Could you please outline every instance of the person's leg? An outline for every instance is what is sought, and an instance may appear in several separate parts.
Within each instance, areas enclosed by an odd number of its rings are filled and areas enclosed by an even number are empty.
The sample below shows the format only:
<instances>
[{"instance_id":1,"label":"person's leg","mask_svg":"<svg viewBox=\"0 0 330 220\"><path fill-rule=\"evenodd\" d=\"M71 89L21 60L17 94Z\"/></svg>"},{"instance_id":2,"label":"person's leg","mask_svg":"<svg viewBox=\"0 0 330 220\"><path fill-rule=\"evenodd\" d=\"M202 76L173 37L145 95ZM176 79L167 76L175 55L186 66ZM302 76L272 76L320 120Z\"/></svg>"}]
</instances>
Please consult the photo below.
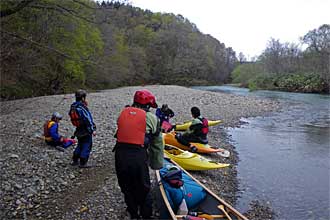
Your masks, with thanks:
<instances>
[{"instance_id":1,"label":"person's leg","mask_svg":"<svg viewBox=\"0 0 330 220\"><path fill-rule=\"evenodd\" d=\"M64 150L62 147L62 142L56 141L46 141L47 145L51 146L58 150L63 152Z\"/></svg>"},{"instance_id":2,"label":"person's leg","mask_svg":"<svg viewBox=\"0 0 330 220\"><path fill-rule=\"evenodd\" d=\"M62 146L65 150L66 149L72 145L76 143L76 140L68 138L64 138L63 143L62 141Z\"/></svg>"},{"instance_id":3,"label":"person's leg","mask_svg":"<svg viewBox=\"0 0 330 220\"><path fill-rule=\"evenodd\" d=\"M188 146L190 145L189 141L185 140L187 139L183 137L184 136L179 133L177 133L175 137L179 143L183 145Z\"/></svg>"},{"instance_id":4,"label":"person's leg","mask_svg":"<svg viewBox=\"0 0 330 220\"><path fill-rule=\"evenodd\" d=\"M148 164L148 159L147 152L146 150L142 150L141 155L141 157L139 161L139 175L137 176L138 182L137 184L138 188L135 192L136 192L135 197L139 199L138 202L140 211L140 215L141 215L143 219L151 219L152 213L152 200L150 191L151 187L149 171Z\"/></svg>"},{"instance_id":5,"label":"person's leg","mask_svg":"<svg viewBox=\"0 0 330 220\"><path fill-rule=\"evenodd\" d=\"M193 135L188 134L184 134L182 135L177 135L175 136L177 140L179 143L188 147L189 147L191 152L197 152L197 150L198 150L196 146L192 145L191 142L195 142L193 137L190 137Z\"/></svg>"},{"instance_id":6,"label":"person's leg","mask_svg":"<svg viewBox=\"0 0 330 220\"><path fill-rule=\"evenodd\" d=\"M138 159L138 155L132 155L136 149L130 149L128 147L125 149L118 147L115 153L115 165L116 173L119 185L123 194L124 194L124 199L127 206L127 211L129 212L132 219L136 219L140 218L138 211L138 206L135 195L135 191L138 191L137 187L136 176L139 175L136 163ZM128 151L132 150L133 152Z\"/></svg>"},{"instance_id":7,"label":"person's leg","mask_svg":"<svg viewBox=\"0 0 330 220\"><path fill-rule=\"evenodd\" d=\"M71 166L72 165L79 165L79 160L81 152L82 146L82 138L78 138L78 144L73 153L72 160Z\"/></svg>"},{"instance_id":8,"label":"person's leg","mask_svg":"<svg viewBox=\"0 0 330 220\"><path fill-rule=\"evenodd\" d=\"M151 189L150 182L149 180L149 185L145 186L144 187L144 188L139 191L138 190L139 197L137 198L141 199L137 202L139 202L139 205L140 213L143 219L151 219L152 213L152 198L150 190Z\"/></svg>"},{"instance_id":9,"label":"person's leg","mask_svg":"<svg viewBox=\"0 0 330 220\"><path fill-rule=\"evenodd\" d=\"M87 163L89 158L92 147L92 135L89 135L82 138L81 150L80 157L80 166L86 166Z\"/></svg>"}]
</instances>

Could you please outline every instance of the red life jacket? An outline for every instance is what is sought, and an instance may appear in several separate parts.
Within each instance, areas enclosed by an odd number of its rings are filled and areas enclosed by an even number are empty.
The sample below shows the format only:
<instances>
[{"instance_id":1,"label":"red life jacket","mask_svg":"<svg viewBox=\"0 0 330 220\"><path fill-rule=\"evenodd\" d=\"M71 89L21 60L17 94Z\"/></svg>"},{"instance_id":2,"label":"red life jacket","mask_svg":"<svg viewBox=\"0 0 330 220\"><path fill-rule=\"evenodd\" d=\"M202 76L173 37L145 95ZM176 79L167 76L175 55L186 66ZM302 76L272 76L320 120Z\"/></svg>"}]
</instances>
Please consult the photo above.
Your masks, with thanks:
<instances>
[{"instance_id":1,"label":"red life jacket","mask_svg":"<svg viewBox=\"0 0 330 220\"><path fill-rule=\"evenodd\" d=\"M126 143L139 145L143 146L144 144L145 135L146 131L146 112L143 110L138 108L132 107L126 107L121 113L118 119L117 123L118 127L117 132L117 142L122 143Z\"/></svg>"},{"instance_id":2,"label":"red life jacket","mask_svg":"<svg viewBox=\"0 0 330 220\"><path fill-rule=\"evenodd\" d=\"M203 126L201 130L203 134L206 134L204 135L208 134L209 130L208 125L208 120L205 118L201 118L203 119L199 119L203 122L202 123Z\"/></svg>"},{"instance_id":3,"label":"red life jacket","mask_svg":"<svg viewBox=\"0 0 330 220\"><path fill-rule=\"evenodd\" d=\"M71 106L69 113L70 118L72 125L76 126L74 127L79 127L81 123L81 119L79 115L75 106Z\"/></svg>"}]
</instances>

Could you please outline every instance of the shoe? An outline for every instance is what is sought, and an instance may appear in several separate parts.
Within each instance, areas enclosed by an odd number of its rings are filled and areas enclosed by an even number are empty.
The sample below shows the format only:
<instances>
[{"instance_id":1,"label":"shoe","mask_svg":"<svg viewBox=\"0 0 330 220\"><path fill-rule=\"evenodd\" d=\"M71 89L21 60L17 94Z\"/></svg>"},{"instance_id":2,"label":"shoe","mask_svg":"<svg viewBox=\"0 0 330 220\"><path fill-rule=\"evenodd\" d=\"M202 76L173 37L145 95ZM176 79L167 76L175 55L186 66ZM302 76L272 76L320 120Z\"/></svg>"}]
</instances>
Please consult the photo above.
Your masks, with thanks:
<instances>
[{"instance_id":1,"label":"shoe","mask_svg":"<svg viewBox=\"0 0 330 220\"><path fill-rule=\"evenodd\" d=\"M72 161L70 165L74 166L78 166L79 164L79 162L77 161Z\"/></svg>"},{"instance_id":2,"label":"shoe","mask_svg":"<svg viewBox=\"0 0 330 220\"><path fill-rule=\"evenodd\" d=\"M59 151L64 152L66 150L64 148L59 146L55 146L55 150L56 149Z\"/></svg>"},{"instance_id":3,"label":"shoe","mask_svg":"<svg viewBox=\"0 0 330 220\"><path fill-rule=\"evenodd\" d=\"M84 165L80 164L79 163L79 168L90 168L94 167L94 165L88 164L82 164Z\"/></svg>"}]
</instances>

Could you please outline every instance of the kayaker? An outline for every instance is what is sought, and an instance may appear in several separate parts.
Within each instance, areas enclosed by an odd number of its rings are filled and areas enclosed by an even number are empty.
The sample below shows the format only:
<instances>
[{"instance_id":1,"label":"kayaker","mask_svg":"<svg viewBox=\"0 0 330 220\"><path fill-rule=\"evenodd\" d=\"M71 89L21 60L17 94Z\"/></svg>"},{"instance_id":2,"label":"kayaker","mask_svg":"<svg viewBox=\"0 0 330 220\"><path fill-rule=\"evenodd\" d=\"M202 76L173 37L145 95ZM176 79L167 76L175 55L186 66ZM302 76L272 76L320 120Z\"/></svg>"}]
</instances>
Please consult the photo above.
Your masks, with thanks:
<instances>
[{"instance_id":1,"label":"kayaker","mask_svg":"<svg viewBox=\"0 0 330 220\"><path fill-rule=\"evenodd\" d=\"M61 114L57 112L54 112L51 117L51 119L45 122L44 127L44 136L46 144L47 144L54 147L59 150L62 151L67 148L76 143L77 142L73 139L66 138L62 136L58 133L59 123L62 118Z\"/></svg>"},{"instance_id":2,"label":"kayaker","mask_svg":"<svg viewBox=\"0 0 330 220\"><path fill-rule=\"evenodd\" d=\"M207 137L208 131L208 123L207 119L201 116L200 109L197 107L192 107L191 109L191 113L193 118L192 122L188 130L183 133L182 135L179 133L176 134L176 138L178 142L186 146L190 146L191 148L191 142L206 144L208 143Z\"/></svg>"},{"instance_id":3,"label":"kayaker","mask_svg":"<svg viewBox=\"0 0 330 220\"><path fill-rule=\"evenodd\" d=\"M76 166L77 164L81 168L87 168L92 166L87 164L90 154L92 147L92 141L93 143L92 136L96 136L96 126L93 120L92 115L89 110L87 106L88 104L86 98L87 94L85 90L76 90L75 97L76 101L71 105L69 113L70 118L72 123L76 128L74 134L78 139L78 144L73 153L72 161L71 165Z\"/></svg>"},{"instance_id":4,"label":"kayaker","mask_svg":"<svg viewBox=\"0 0 330 220\"><path fill-rule=\"evenodd\" d=\"M169 122L170 118L174 117L174 114L173 110L168 107L168 104L163 104L161 108L157 108L156 111L156 116L160 119L160 123L162 126L163 121Z\"/></svg>"},{"instance_id":5,"label":"kayaker","mask_svg":"<svg viewBox=\"0 0 330 220\"><path fill-rule=\"evenodd\" d=\"M149 90L139 90L135 92L132 106L125 107L122 111L117 121L117 131L115 135L117 139L114 149L115 153L115 166L118 182L124 197L127 209L132 219L150 219L152 216L152 201L150 193L151 187L148 164L154 170L162 168L163 164L163 145L162 134L160 130L160 123L157 117L148 110L151 108L157 108L156 99L154 95Z\"/></svg>"}]
</instances>

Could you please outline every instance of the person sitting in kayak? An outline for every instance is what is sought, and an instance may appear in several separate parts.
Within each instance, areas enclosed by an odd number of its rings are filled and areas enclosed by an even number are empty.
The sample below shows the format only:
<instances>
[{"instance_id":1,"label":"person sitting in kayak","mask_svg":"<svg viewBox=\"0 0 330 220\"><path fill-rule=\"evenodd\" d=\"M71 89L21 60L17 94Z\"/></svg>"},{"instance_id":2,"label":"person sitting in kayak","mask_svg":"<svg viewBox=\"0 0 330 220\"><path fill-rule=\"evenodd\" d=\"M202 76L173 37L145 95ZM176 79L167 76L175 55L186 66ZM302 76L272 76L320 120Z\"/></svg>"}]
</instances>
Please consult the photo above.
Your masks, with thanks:
<instances>
[{"instance_id":1,"label":"person sitting in kayak","mask_svg":"<svg viewBox=\"0 0 330 220\"><path fill-rule=\"evenodd\" d=\"M161 108L157 108L156 112L156 116L159 118L161 127L164 132L167 132L173 129L173 126L169 123L170 118L174 117L174 113L172 109L169 108L167 104L163 104Z\"/></svg>"},{"instance_id":2,"label":"person sitting in kayak","mask_svg":"<svg viewBox=\"0 0 330 220\"><path fill-rule=\"evenodd\" d=\"M57 147L59 146L63 148L56 148L59 150L63 151L63 149L67 148L76 143L76 140L67 138L65 138L58 133L59 122L62 118L62 115L57 112L54 112L52 115L50 120L46 121L46 122L44 125L44 136L46 144L50 145L51 146Z\"/></svg>"},{"instance_id":3,"label":"person sitting in kayak","mask_svg":"<svg viewBox=\"0 0 330 220\"><path fill-rule=\"evenodd\" d=\"M186 146L190 146L190 148L193 148L191 144L190 143L192 142L206 144L208 143L207 136L209 130L208 129L208 122L206 118L202 117L201 118L200 109L197 107L191 107L191 112L193 119L189 129L182 134L178 133L176 134L176 138L178 142Z\"/></svg>"}]
</instances>

